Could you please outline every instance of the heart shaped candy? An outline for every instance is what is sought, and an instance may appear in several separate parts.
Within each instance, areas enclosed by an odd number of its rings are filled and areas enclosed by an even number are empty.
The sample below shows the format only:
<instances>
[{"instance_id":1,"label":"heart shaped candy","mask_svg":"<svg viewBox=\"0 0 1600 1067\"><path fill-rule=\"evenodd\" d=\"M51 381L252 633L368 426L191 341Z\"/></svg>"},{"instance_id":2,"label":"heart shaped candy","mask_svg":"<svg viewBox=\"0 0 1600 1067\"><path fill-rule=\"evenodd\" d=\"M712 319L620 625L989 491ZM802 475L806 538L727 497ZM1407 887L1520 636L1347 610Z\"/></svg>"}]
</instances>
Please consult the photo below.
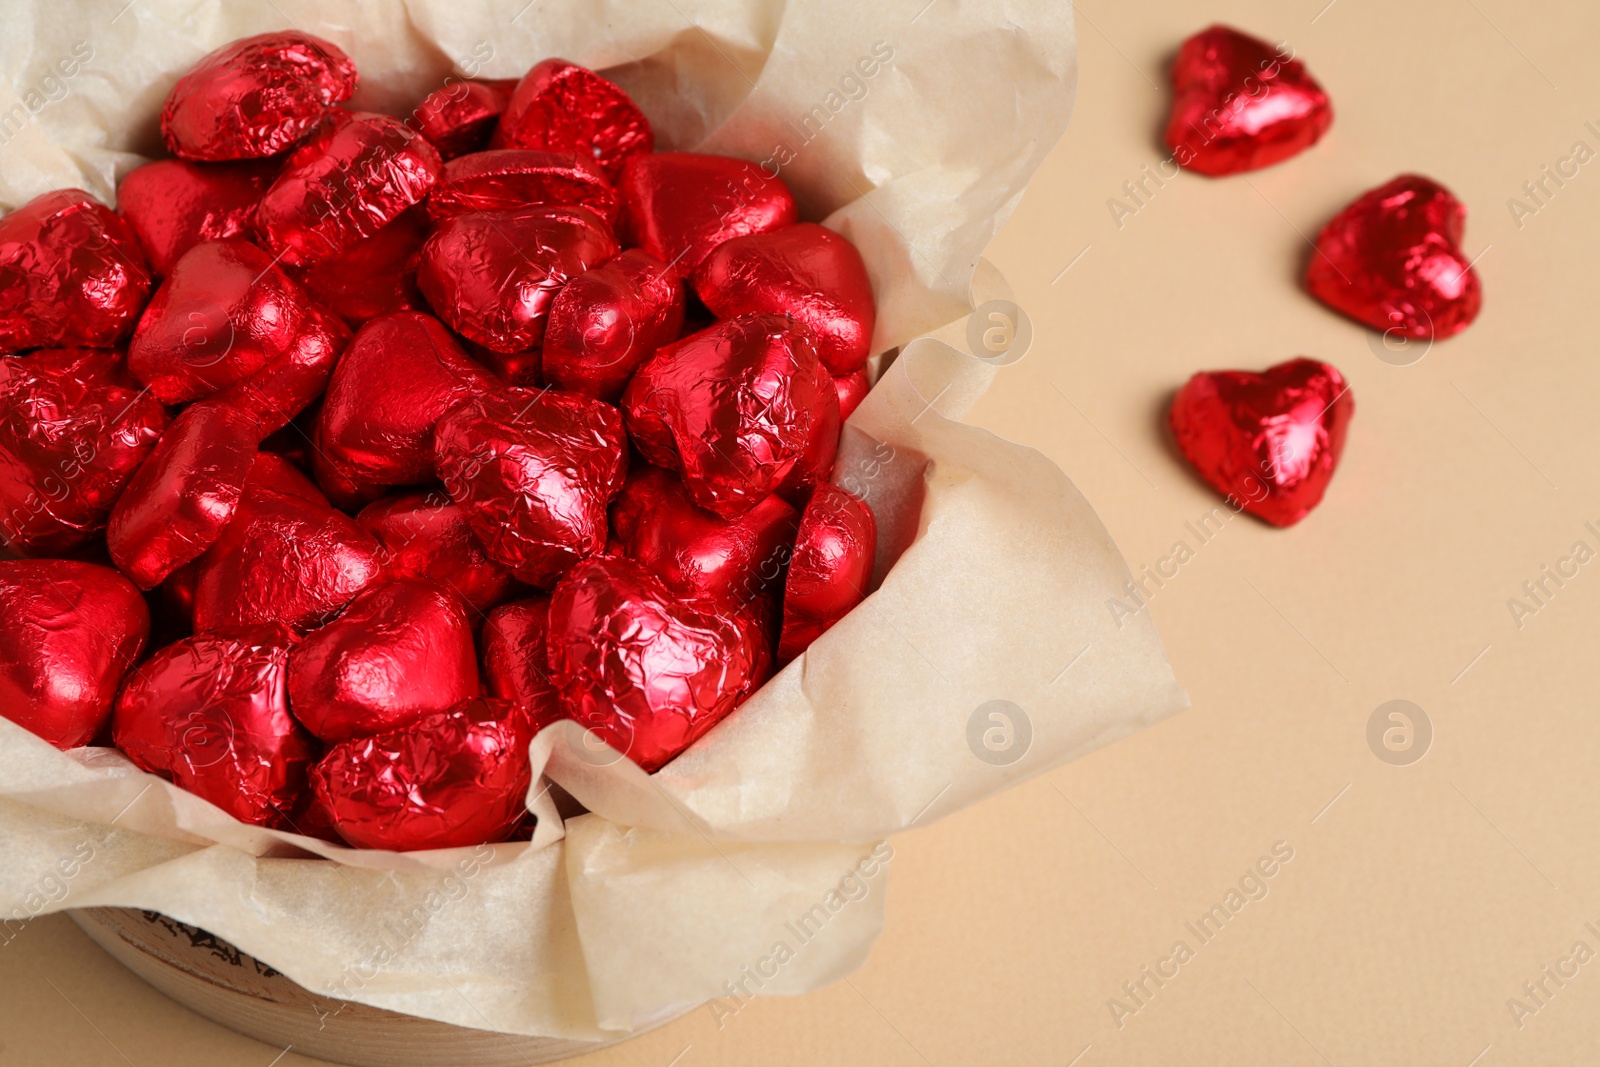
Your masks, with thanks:
<instances>
[{"instance_id":1,"label":"heart shaped candy","mask_svg":"<svg viewBox=\"0 0 1600 1067\"><path fill-rule=\"evenodd\" d=\"M283 428L324 393L338 359L351 340L351 331L340 318L316 305L309 305L300 328L285 352L271 360L254 374L212 395L212 401L234 407L251 415L259 425L263 437Z\"/></svg>"},{"instance_id":2,"label":"heart shaped candy","mask_svg":"<svg viewBox=\"0 0 1600 1067\"><path fill-rule=\"evenodd\" d=\"M464 213L512 210L539 204L581 205L610 223L615 223L620 204L616 193L596 164L584 156L523 149L504 149L466 154L447 163L427 202L428 215L436 223Z\"/></svg>"},{"instance_id":3,"label":"heart shaped candy","mask_svg":"<svg viewBox=\"0 0 1600 1067\"><path fill-rule=\"evenodd\" d=\"M108 718L125 672L133 665L149 634L150 622L145 602L128 580L109 568L67 560L0 560L0 661L0 713L64 751L90 743Z\"/></svg>"},{"instance_id":4,"label":"heart shaped candy","mask_svg":"<svg viewBox=\"0 0 1600 1067\"><path fill-rule=\"evenodd\" d=\"M424 307L416 282L417 261L429 231L426 211L419 205L402 212L398 217L371 236L354 243L339 254L293 273L314 301L341 317L353 328L382 315Z\"/></svg>"},{"instance_id":5,"label":"heart shaped candy","mask_svg":"<svg viewBox=\"0 0 1600 1067\"><path fill-rule=\"evenodd\" d=\"M438 149L443 159L448 160L484 149L517 84L517 79L451 81L428 95L417 107L412 118L419 132Z\"/></svg>"},{"instance_id":6,"label":"heart shaped candy","mask_svg":"<svg viewBox=\"0 0 1600 1067\"><path fill-rule=\"evenodd\" d=\"M1169 418L1180 449L1204 479L1234 504L1274 525L1287 527L1303 519L1321 500L1339 459L1355 404L1342 374L1331 365L1300 357L1260 372L1236 371L1201 372L1192 377L1174 398Z\"/></svg>"},{"instance_id":7,"label":"heart shaped candy","mask_svg":"<svg viewBox=\"0 0 1600 1067\"><path fill-rule=\"evenodd\" d=\"M638 366L660 347L678 339L684 319L685 301L682 282L661 262L635 248L572 279L552 301L542 351L542 372L547 383L561 389L582 392L614 404Z\"/></svg>"},{"instance_id":8,"label":"heart shaped candy","mask_svg":"<svg viewBox=\"0 0 1600 1067\"><path fill-rule=\"evenodd\" d=\"M816 487L801 516L785 582L778 659L792 660L864 599L874 563L877 539L875 516L866 504L841 488L825 483Z\"/></svg>"},{"instance_id":9,"label":"heart shaped candy","mask_svg":"<svg viewBox=\"0 0 1600 1067\"><path fill-rule=\"evenodd\" d=\"M613 557L600 557L579 563L554 587L549 612L549 649L551 674L568 716L588 727L647 771L658 770L729 714L756 683L758 667L750 641L739 625L719 614L704 611L676 597L639 562Z\"/></svg>"},{"instance_id":10,"label":"heart shaped candy","mask_svg":"<svg viewBox=\"0 0 1600 1067\"><path fill-rule=\"evenodd\" d=\"M369 505L356 516L358 522L375 536L381 547L381 557L387 576L429 579L461 598L473 611L475 625L482 613L513 596L520 586L511 573L490 559L471 532L466 510L452 501L443 491L433 491L386 497Z\"/></svg>"},{"instance_id":11,"label":"heart shaped candy","mask_svg":"<svg viewBox=\"0 0 1600 1067\"><path fill-rule=\"evenodd\" d=\"M522 148L575 154L593 159L613 181L629 158L649 155L654 149L653 131L648 120L622 89L598 74L559 58L549 58L532 67L514 88L491 142L491 148Z\"/></svg>"},{"instance_id":12,"label":"heart shaped candy","mask_svg":"<svg viewBox=\"0 0 1600 1067\"><path fill-rule=\"evenodd\" d=\"M548 648L549 598L539 597L507 603L491 612L483 628L483 661L485 686L490 695L514 701L527 712L533 733L564 715L558 694L551 679Z\"/></svg>"},{"instance_id":13,"label":"heart shaped candy","mask_svg":"<svg viewBox=\"0 0 1600 1067\"><path fill-rule=\"evenodd\" d=\"M1214 177L1263 168L1285 160L1318 142L1331 124L1333 115L1327 94L1300 63L1264 41L1217 24L1185 40L1172 67L1173 102L1165 137L1177 165Z\"/></svg>"},{"instance_id":14,"label":"heart shaped candy","mask_svg":"<svg viewBox=\"0 0 1600 1067\"><path fill-rule=\"evenodd\" d=\"M276 176L279 163L270 160L206 165L170 159L153 162L132 170L117 188L117 209L137 235L155 275L166 276L185 252L201 242L234 238L250 239L257 204Z\"/></svg>"},{"instance_id":15,"label":"heart shaped candy","mask_svg":"<svg viewBox=\"0 0 1600 1067\"><path fill-rule=\"evenodd\" d=\"M796 202L784 182L755 163L723 156L675 152L630 157L617 184L623 205L623 229L627 246L639 247L684 278L690 277L714 249L729 239L781 229L794 224L798 217Z\"/></svg>"},{"instance_id":16,"label":"heart shaped candy","mask_svg":"<svg viewBox=\"0 0 1600 1067\"><path fill-rule=\"evenodd\" d=\"M577 561L601 551L607 538L607 505L622 487L628 461L621 416L614 407L579 394L508 387L464 402L440 420L435 435L438 471L452 498L466 510L470 527L490 557L530 584L546 588Z\"/></svg>"},{"instance_id":17,"label":"heart shaped candy","mask_svg":"<svg viewBox=\"0 0 1600 1067\"><path fill-rule=\"evenodd\" d=\"M1477 316L1482 302L1481 283L1462 247L1466 208L1445 188L1427 178L1409 173L1364 194L1332 219L1319 234L1307 274L1307 285L1313 295L1334 309L1376 329L1414 339L1448 338L1467 328Z\"/></svg>"}]
</instances>

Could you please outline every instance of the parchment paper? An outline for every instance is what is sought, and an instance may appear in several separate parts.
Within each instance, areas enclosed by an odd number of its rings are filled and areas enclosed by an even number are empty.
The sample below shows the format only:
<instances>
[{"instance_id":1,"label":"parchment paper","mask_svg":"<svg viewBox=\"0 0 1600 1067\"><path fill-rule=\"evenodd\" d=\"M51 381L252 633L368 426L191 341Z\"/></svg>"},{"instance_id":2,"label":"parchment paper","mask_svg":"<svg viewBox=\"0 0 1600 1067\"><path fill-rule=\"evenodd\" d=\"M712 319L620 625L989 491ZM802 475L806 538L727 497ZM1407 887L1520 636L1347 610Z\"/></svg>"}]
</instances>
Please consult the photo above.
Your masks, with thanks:
<instances>
[{"instance_id":1,"label":"parchment paper","mask_svg":"<svg viewBox=\"0 0 1600 1067\"><path fill-rule=\"evenodd\" d=\"M1076 79L1071 7L1065 0L908 0L865 4L855 0L561 0L229 3L170 0L3 0L0 5L0 208L10 210L48 188L79 185L112 203L116 180L160 146L155 117L172 82L205 52L236 37L294 26L329 38L349 52L363 75L357 105L402 114L451 74L512 78L550 54L608 70L650 114L662 145L776 160L805 213L848 235L864 253L880 303L875 352L900 351L849 424L835 480L866 497L880 520L880 552L870 598L688 753L652 778L563 723L535 740L534 841L406 855L355 851L243 825L104 749L62 753L0 718L0 941L44 912L102 904L148 908L213 931L315 991L456 1024L517 1033L596 1039L715 997L803 993L858 967L882 925L892 833L936 818L1142 727L1185 706L1146 613L1116 621L1104 605L1130 575L1103 527L1064 474L1041 455L957 422L995 369L935 338L960 339L981 252L1068 121ZM553 780L591 812L563 822L548 790ZM981 741L997 722L1011 731L1003 760ZM995 700L1011 702L1002 723L978 711Z\"/></svg>"}]
</instances>

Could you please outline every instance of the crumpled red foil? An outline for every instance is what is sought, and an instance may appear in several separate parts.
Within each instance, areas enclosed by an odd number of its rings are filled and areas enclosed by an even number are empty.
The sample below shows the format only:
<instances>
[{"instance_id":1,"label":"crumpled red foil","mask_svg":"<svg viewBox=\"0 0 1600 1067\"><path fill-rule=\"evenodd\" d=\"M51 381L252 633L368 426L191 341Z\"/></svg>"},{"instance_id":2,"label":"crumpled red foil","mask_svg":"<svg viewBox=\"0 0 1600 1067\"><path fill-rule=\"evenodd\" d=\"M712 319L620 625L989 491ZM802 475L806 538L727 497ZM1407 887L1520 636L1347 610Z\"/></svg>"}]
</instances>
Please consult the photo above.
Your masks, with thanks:
<instances>
[{"instance_id":1,"label":"crumpled red foil","mask_svg":"<svg viewBox=\"0 0 1600 1067\"><path fill-rule=\"evenodd\" d=\"M149 634L150 620L144 599L128 580L110 568L68 560L0 560L0 674L0 714L64 751L91 743L108 718L125 673L135 662Z\"/></svg>"},{"instance_id":2,"label":"crumpled red foil","mask_svg":"<svg viewBox=\"0 0 1600 1067\"><path fill-rule=\"evenodd\" d=\"M1175 397L1168 417L1180 449L1206 481L1238 507L1282 528L1299 522L1321 501L1341 454L1354 403L1347 381L1333 365L1301 357L1258 372L1238 371L1203 372L1193 376Z\"/></svg>"},{"instance_id":3,"label":"crumpled red foil","mask_svg":"<svg viewBox=\"0 0 1600 1067\"><path fill-rule=\"evenodd\" d=\"M474 625L481 621L480 614L514 596L521 586L510 572L489 558L471 531L465 510L439 489L388 497L366 506L355 519L372 533L381 546L380 557L388 576L431 580L457 595L473 610Z\"/></svg>"},{"instance_id":4,"label":"crumpled red foil","mask_svg":"<svg viewBox=\"0 0 1600 1067\"><path fill-rule=\"evenodd\" d=\"M127 336L145 304L152 282L137 236L122 218L81 190L63 189L44 193L0 220L0 353L49 346L110 347Z\"/></svg>"},{"instance_id":5,"label":"crumpled red foil","mask_svg":"<svg viewBox=\"0 0 1600 1067\"><path fill-rule=\"evenodd\" d=\"M214 164L200 164L170 159L160 160L136 168L123 179L117 190L117 211L135 232L156 276L166 276L185 252L204 241L234 238L249 239L253 232L256 205L277 176L280 162L272 160Z\"/></svg>"},{"instance_id":6,"label":"crumpled red foil","mask_svg":"<svg viewBox=\"0 0 1600 1067\"><path fill-rule=\"evenodd\" d=\"M556 296L550 307L542 349L542 372L548 384L615 403L634 372L656 349L679 338L686 308L682 283L664 264L636 248L573 278Z\"/></svg>"},{"instance_id":7,"label":"crumpled red foil","mask_svg":"<svg viewBox=\"0 0 1600 1067\"><path fill-rule=\"evenodd\" d=\"M312 788L340 833L352 845L365 848L407 851L465 846L506 840L524 818L531 773L527 750L530 736L523 713L510 701L476 697L446 711L430 713L405 728L332 746L311 772Z\"/></svg>"},{"instance_id":8,"label":"crumpled red foil","mask_svg":"<svg viewBox=\"0 0 1600 1067\"><path fill-rule=\"evenodd\" d=\"M541 205L510 211L463 214L442 221L423 247L418 268L418 286L437 315L460 334L497 352L517 353L541 344L550 305L561 288L572 278L614 257L620 249L606 222L585 208L567 205Z\"/></svg>"},{"instance_id":9,"label":"crumpled red foil","mask_svg":"<svg viewBox=\"0 0 1600 1067\"><path fill-rule=\"evenodd\" d=\"M445 160L484 149L517 83L517 79L452 81L431 93L414 110L411 120L416 129L434 145Z\"/></svg>"},{"instance_id":10,"label":"crumpled red foil","mask_svg":"<svg viewBox=\"0 0 1600 1067\"><path fill-rule=\"evenodd\" d=\"M809 335L784 316L752 314L727 320L657 351L636 373L622 398L628 429L642 456L655 465L680 471L695 504L731 519L745 513L776 490L810 448L818 431L816 411L821 403L818 359Z\"/></svg>"},{"instance_id":11,"label":"crumpled red foil","mask_svg":"<svg viewBox=\"0 0 1600 1067\"><path fill-rule=\"evenodd\" d=\"M286 353L302 331L311 305L306 293L273 264L272 257L254 245L237 239L198 244L179 259L145 310L129 348L129 372L165 404L178 404L200 399L251 376Z\"/></svg>"},{"instance_id":12,"label":"crumpled red foil","mask_svg":"<svg viewBox=\"0 0 1600 1067\"><path fill-rule=\"evenodd\" d=\"M1466 208L1448 189L1425 177L1408 173L1364 194L1333 218L1320 233L1307 272L1307 286L1314 296L1337 311L1378 330L1413 339L1448 338L1466 329L1477 317L1482 303L1481 281L1462 247Z\"/></svg>"},{"instance_id":13,"label":"crumpled red foil","mask_svg":"<svg viewBox=\"0 0 1600 1067\"><path fill-rule=\"evenodd\" d=\"M549 613L549 648L551 675L568 716L589 728L648 772L658 770L729 714L756 684L758 667L749 638L735 621L680 600L640 562L609 556L587 560L574 567L553 590Z\"/></svg>"},{"instance_id":14,"label":"crumpled red foil","mask_svg":"<svg viewBox=\"0 0 1600 1067\"><path fill-rule=\"evenodd\" d=\"M248 413L256 420L264 437L284 427L305 410L324 392L339 358L352 338L351 331L340 318L312 304L307 307L301 326L285 352L271 360L254 374L212 395L211 401L230 405Z\"/></svg>"},{"instance_id":15,"label":"crumpled red foil","mask_svg":"<svg viewBox=\"0 0 1600 1067\"><path fill-rule=\"evenodd\" d=\"M548 648L549 597L535 597L502 605L490 613L482 631L483 679L488 695L514 701L527 713L532 733L564 716L559 696L551 679Z\"/></svg>"},{"instance_id":16,"label":"crumpled red foil","mask_svg":"<svg viewBox=\"0 0 1600 1067\"><path fill-rule=\"evenodd\" d=\"M105 535L112 561L142 589L152 589L178 567L200 556L221 534L235 512L255 460L257 444L262 436L258 422L250 415L226 405L205 401L181 411L116 501Z\"/></svg>"},{"instance_id":17,"label":"crumpled red foil","mask_svg":"<svg viewBox=\"0 0 1600 1067\"><path fill-rule=\"evenodd\" d=\"M351 518L319 502L249 483L232 519L219 538L198 561L193 603L194 627L197 632L264 623L282 623L302 631L318 625L335 614L381 575L380 549L375 539Z\"/></svg>"},{"instance_id":18,"label":"crumpled red foil","mask_svg":"<svg viewBox=\"0 0 1600 1067\"><path fill-rule=\"evenodd\" d=\"M606 544L608 503L622 487L627 467L626 440L619 411L607 404L578 394L507 387L467 400L440 419L434 435L438 472L452 498L465 509L470 527L489 556L529 584L546 588L578 560L602 551Z\"/></svg>"},{"instance_id":19,"label":"crumpled red foil","mask_svg":"<svg viewBox=\"0 0 1600 1067\"><path fill-rule=\"evenodd\" d=\"M674 474L648 465L632 473L612 507L613 528L623 554L643 564L681 598L708 601L733 610L759 597L771 597L781 589L784 568L787 563L800 515L779 495L770 496L737 519L726 520L694 505L682 483Z\"/></svg>"},{"instance_id":20,"label":"crumpled red foil","mask_svg":"<svg viewBox=\"0 0 1600 1067\"><path fill-rule=\"evenodd\" d=\"M716 247L733 238L777 230L797 223L797 205L784 182L758 165L731 157L677 152L630 157L616 185L623 202L622 230L626 246L638 247L667 264L681 277L689 278Z\"/></svg>"},{"instance_id":21,"label":"crumpled red foil","mask_svg":"<svg viewBox=\"0 0 1600 1067\"><path fill-rule=\"evenodd\" d=\"M515 87L490 143L492 148L522 148L567 153L592 158L609 178L615 182L628 158L650 155L654 148L654 134L648 119L618 86L601 76L562 59L549 58L534 66Z\"/></svg>"},{"instance_id":22,"label":"crumpled red foil","mask_svg":"<svg viewBox=\"0 0 1600 1067\"><path fill-rule=\"evenodd\" d=\"M816 371L816 390L813 411L814 427L809 444L789 473L778 486L777 493L799 508L803 508L815 486L829 481L836 462L842 427L841 409L835 380L820 363Z\"/></svg>"},{"instance_id":23,"label":"crumpled red foil","mask_svg":"<svg viewBox=\"0 0 1600 1067\"><path fill-rule=\"evenodd\" d=\"M170 152L184 159L214 161L273 156L290 148L317 124L331 106L352 97L359 77L349 57L331 43L294 29L240 39L211 52L177 82L166 100L161 117L162 134Z\"/></svg>"},{"instance_id":24,"label":"crumpled red foil","mask_svg":"<svg viewBox=\"0 0 1600 1067\"><path fill-rule=\"evenodd\" d=\"M1164 139L1177 165L1214 177L1267 167L1294 156L1319 141L1334 120L1327 93L1297 60L1287 57L1282 49L1223 25L1215 25L1185 40L1172 66L1173 101Z\"/></svg>"},{"instance_id":25,"label":"crumpled red foil","mask_svg":"<svg viewBox=\"0 0 1600 1067\"><path fill-rule=\"evenodd\" d=\"M141 393L126 375L120 353L108 349L44 349L25 356L0 359L0 540L14 551L32 555L65 553L86 543L104 527L117 497L156 444L167 423L167 415L156 398Z\"/></svg>"},{"instance_id":26,"label":"crumpled red foil","mask_svg":"<svg viewBox=\"0 0 1600 1067\"><path fill-rule=\"evenodd\" d=\"M795 658L864 599L873 568L877 539L875 518L870 508L850 493L829 483L817 486L800 519L785 585L778 656L782 662Z\"/></svg>"},{"instance_id":27,"label":"crumpled red foil","mask_svg":"<svg viewBox=\"0 0 1600 1067\"><path fill-rule=\"evenodd\" d=\"M871 383L866 371L862 369L851 374L833 377L839 401L841 421L847 420L865 398L871 389Z\"/></svg>"},{"instance_id":28,"label":"crumpled red foil","mask_svg":"<svg viewBox=\"0 0 1600 1067\"><path fill-rule=\"evenodd\" d=\"M811 332L819 358L832 376L858 371L869 357L875 321L875 305L871 282L859 252L847 239L820 225L803 222L777 230L729 239L712 250L696 271L693 284L700 299L719 319L752 312L787 314Z\"/></svg>"},{"instance_id":29,"label":"crumpled red foil","mask_svg":"<svg viewBox=\"0 0 1600 1067\"><path fill-rule=\"evenodd\" d=\"M296 464L281 456L270 452L258 452L248 474L245 485L246 491L254 489L264 489L284 495L298 498L323 506L329 505L326 497L309 477Z\"/></svg>"},{"instance_id":30,"label":"crumpled red foil","mask_svg":"<svg viewBox=\"0 0 1600 1067\"><path fill-rule=\"evenodd\" d=\"M330 380L321 411L313 463L318 483L337 502L344 503L352 489L359 495L384 487L420 484L434 479L433 429L441 416L461 401L499 387L490 371L470 359L441 322L421 312L402 312L373 319L361 328L344 352Z\"/></svg>"},{"instance_id":31,"label":"crumpled red foil","mask_svg":"<svg viewBox=\"0 0 1600 1067\"><path fill-rule=\"evenodd\" d=\"M463 213L512 210L543 203L573 205L588 208L610 225L615 223L621 205L618 196L599 167L588 157L525 149L504 149L466 154L447 163L426 204L428 214L435 223Z\"/></svg>"},{"instance_id":32,"label":"crumpled red foil","mask_svg":"<svg viewBox=\"0 0 1600 1067\"><path fill-rule=\"evenodd\" d=\"M308 768L317 755L316 743L291 715L287 701L286 666L296 635L284 626L266 625L191 636L160 649L130 675L118 699L113 719L113 741L141 769L163 776L243 821L274 828L290 828L286 817L303 794Z\"/></svg>"},{"instance_id":33,"label":"crumpled red foil","mask_svg":"<svg viewBox=\"0 0 1600 1067\"><path fill-rule=\"evenodd\" d=\"M298 720L322 740L331 743L393 730L480 694L477 657L467 611L460 599L434 582L399 578L374 584L357 596L340 616L306 636L290 654L288 679L291 707Z\"/></svg>"},{"instance_id":34,"label":"crumpled red foil","mask_svg":"<svg viewBox=\"0 0 1600 1067\"><path fill-rule=\"evenodd\" d=\"M437 181L443 163L434 147L394 117L365 112L334 111L329 113L313 137L291 155L285 166L258 206L256 224L263 245L289 267L302 266L337 256L361 240L372 237L412 205L422 202Z\"/></svg>"},{"instance_id":35,"label":"crumpled red foil","mask_svg":"<svg viewBox=\"0 0 1600 1067\"><path fill-rule=\"evenodd\" d=\"M420 206L407 209L372 236L356 242L341 253L296 272L295 276L315 302L336 314L354 328L381 315L422 308L422 299L416 285L417 261L429 231L425 209Z\"/></svg>"}]
</instances>

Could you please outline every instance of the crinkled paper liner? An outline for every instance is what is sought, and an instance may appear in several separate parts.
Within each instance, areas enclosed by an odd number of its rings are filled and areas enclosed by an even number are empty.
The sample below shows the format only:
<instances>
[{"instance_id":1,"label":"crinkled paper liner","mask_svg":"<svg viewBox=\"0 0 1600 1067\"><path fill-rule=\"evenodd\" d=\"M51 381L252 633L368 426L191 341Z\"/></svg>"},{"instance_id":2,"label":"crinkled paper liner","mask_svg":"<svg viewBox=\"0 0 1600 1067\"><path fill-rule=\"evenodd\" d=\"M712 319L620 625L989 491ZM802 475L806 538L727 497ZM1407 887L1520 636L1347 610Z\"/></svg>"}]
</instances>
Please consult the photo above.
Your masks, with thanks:
<instances>
[{"instance_id":1,"label":"crinkled paper liner","mask_svg":"<svg viewBox=\"0 0 1600 1067\"><path fill-rule=\"evenodd\" d=\"M240 36L297 26L345 47L363 74L357 105L401 114L452 73L511 78L550 54L608 70L650 113L662 144L774 161L809 217L823 219L863 250L880 303L875 352L901 351L848 426L835 479L869 500L883 533L870 597L684 756L651 778L559 723L534 741L536 835L531 842L413 854L355 851L244 825L102 748L62 753L0 718L0 941L33 916L69 907L122 906L156 910L219 935L314 991L463 1026L585 1040L616 1035L668 1010L741 991L793 995L841 978L860 964L883 925L890 834L962 807L1178 711L1184 704L1147 614L1116 622L1105 607L1129 573L1095 513L1060 470L1039 454L955 421L986 387L994 368L927 335L969 313L980 254L1067 123L1076 84L1071 6L1063 0L857 2L513 0L471 6L443 0L404 3L7 0L0 4L0 207L9 210L50 187L82 186L111 203L116 180L159 148L158 109L173 81L208 50ZM982 704L1009 700L1015 763L984 757ZM546 784L553 780L591 812L562 823Z\"/></svg>"}]
</instances>

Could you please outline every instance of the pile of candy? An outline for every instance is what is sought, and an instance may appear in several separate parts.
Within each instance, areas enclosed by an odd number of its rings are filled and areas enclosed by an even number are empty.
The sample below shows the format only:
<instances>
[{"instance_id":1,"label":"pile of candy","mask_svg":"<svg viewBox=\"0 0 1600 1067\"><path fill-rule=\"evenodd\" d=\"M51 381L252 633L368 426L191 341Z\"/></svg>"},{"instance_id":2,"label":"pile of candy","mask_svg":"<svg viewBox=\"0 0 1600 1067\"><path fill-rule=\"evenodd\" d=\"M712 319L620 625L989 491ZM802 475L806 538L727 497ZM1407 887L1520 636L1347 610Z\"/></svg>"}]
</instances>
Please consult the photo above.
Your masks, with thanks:
<instances>
[{"instance_id":1,"label":"pile of candy","mask_svg":"<svg viewBox=\"0 0 1600 1067\"><path fill-rule=\"evenodd\" d=\"M586 69L551 58L517 81L448 82L405 119L343 108L358 84L353 63L331 43L291 31L237 41L205 57L168 95L160 126L173 157L137 168L121 183L116 213L76 189L50 192L0 220L0 352L0 461L0 531L15 558L0 565L0 712L64 750L108 738L132 760L246 821L381 849L433 848L505 839L525 826L531 736L556 719L575 719L651 772L680 754L863 598L876 554L873 512L830 481L842 421L864 394L875 301L862 259L848 240L797 217L795 200L779 177L741 159L655 150L650 122L619 87Z\"/></svg>"}]
</instances>

